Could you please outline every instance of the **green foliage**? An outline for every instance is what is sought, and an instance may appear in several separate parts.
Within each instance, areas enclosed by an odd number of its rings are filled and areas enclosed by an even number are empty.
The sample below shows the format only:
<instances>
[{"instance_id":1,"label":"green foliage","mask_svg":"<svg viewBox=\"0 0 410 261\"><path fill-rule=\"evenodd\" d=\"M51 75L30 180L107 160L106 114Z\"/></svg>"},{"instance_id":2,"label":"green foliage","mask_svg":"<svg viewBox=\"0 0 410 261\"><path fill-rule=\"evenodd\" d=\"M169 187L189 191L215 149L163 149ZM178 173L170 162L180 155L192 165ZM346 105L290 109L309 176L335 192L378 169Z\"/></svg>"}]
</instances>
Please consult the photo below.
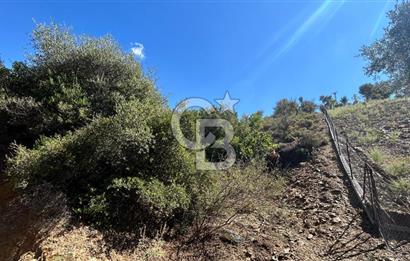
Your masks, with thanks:
<instances>
[{"instance_id":1,"label":"green foliage","mask_svg":"<svg viewBox=\"0 0 410 261\"><path fill-rule=\"evenodd\" d=\"M274 109L274 116L286 115L290 115L297 114L299 110L299 106L297 102L293 100L283 99L279 101L278 101Z\"/></svg>"},{"instance_id":2,"label":"green foliage","mask_svg":"<svg viewBox=\"0 0 410 261\"><path fill-rule=\"evenodd\" d=\"M273 150L277 147L269 133L263 131L263 118L261 113L255 113L250 116L246 116L242 118L235 130L235 135L232 143L234 147L237 154L237 159L241 161L248 161L252 159L263 159Z\"/></svg>"},{"instance_id":3,"label":"green foliage","mask_svg":"<svg viewBox=\"0 0 410 261\"><path fill-rule=\"evenodd\" d=\"M299 140L301 144L310 150L317 147L321 146L327 143L327 139L325 133L316 127L320 126L320 117L315 113L300 113L298 114L286 117L274 117L270 129L275 142L279 143L283 142L287 143L292 141Z\"/></svg>"},{"instance_id":4,"label":"green foliage","mask_svg":"<svg viewBox=\"0 0 410 261\"><path fill-rule=\"evenodd\" d=\"M390 85L386 82L379 82L381 83L373 84L370 83L362 85L359 88L359 92L366 100L366 101L378 99L384 99L388 98L392 95L393 91L393 90Z\"/></svg>"},{"instance_id":5,"label":"green foliage","mask_svg":"<svg viewBox=\"0 0 410 261\"><path fill-rule=\"evenodd\" d=\"M391 185L390 183L390 188L393 192L393 194L397 196L406 198L410 197L410 181L407 179L403 178L399 178L399 179L392 181Z\"/></svg>"},{"instance_id":6,"label":"green foliage","mask_svg":"<svg viewBox=\"0 0 410 261\"><path fill-rule=\"evenodd\" d=\"M370 152L370 156L374 162L377 162L375 163L381 164L385 161L386 157L386 156L381 150L377 148L373 148Z\"/></svg>"},{"instance_id":7,"label":"green foliage","mask_svg":"<svg viewBox=\"0 0 410 261\"><path fill-rule=\"evenodd\" d=\"M332 95L322 95L321 97L320 95L320 100L323 106L327 109L332 109L336 107L337 103L336 99L334 99Z\"/></svg>"},{"instance_id":8,"label":"green foliage","mask_svg":"<svg viewBox=\"0 0 410 261\"><path fill-rule=\"evenodd\" d=\"M300 113L312 113L317 109L317 105L312 101L307 101L302 98L304 97L299 97L298 101L294 100L282 99L277 102L275 108L274 106L274 111L273 116L276 117L285 116L289 116Z\"/></svg>"},{"instance_id":9,"label":"green foliage","mask_svg":"<svg viewBox=\"0 0 410 261\"><path fill-rule=\"evenodd\" d=\"M28 62L14 62L10 75L10 79L6 87L8 95L20 97L29 97L42 104L53 118L54 122L54 132L61 133L83 126L96 117L115 115L116 104L123 101L138 100L148 100L153 103L163 103L151 80L144 75L139 64L133 57L131 53L124 53L116 41L109 36L98 38L86 36L74 36L68 28L53 24L49 25L38 24L32 35L32 42L34 51Z\"/></svg>"},{"instance_id":10,"label":"green foliage","mask_svg":"<svg viewBox=\"0 0 410 261\"><path fill-rule=\"evenodd\" d=\"M389 159L391 160L385 162L384 167L386 169L387 173L393 176L398 177L406 177L406 176L410 177L410 159L409 157L405 157L403 158Z\"/></svg>"},{"instance_id":11,"label":"green foliage","mask_svg":"<svg viewBox=\"0 0 410 261\"><path fill-rule=\"evenodd\" d=\"M393 83L394 89L394 93L398 96L410 96L410 47L408 43L410 36L410 1L403 1L396 4L394 9L387 14L390 20L389 25L385 28L383 37L372 44L368 46L363 47L360 51L361 56L365 58L368 63L365 68L367 75L376 75L380 74L384 75L388 75Z\"/></svg>"},{"instance_id":12,"label":"green foliage","mask_svg":"<svg viewBox=\"0 0 410 261\"><path fill-rule=\"evenodd\" d=\"M35 141L35 137L39 137L40 134L45 134L52 123L49 119L47 114L45 114L42 105L30 98L8 98L0 97L0 123L1 121L0 130L0 170L3 170L3 161L9 150L10 145L12 142L23 143L31 146Z\"/></svg>"},{"instance_id":13,"label":"green foliage","mask_svg":"<svg viewBox=\"0 0 410 261\"><path fill-rule=\"evenodd\" d=\"M169 124L170 113L161 108L137 102L121 104L116 116L97 119L87 126L69 134L53 138L44 138L35 145L34 149L29 150L22 146L16 146L16 156L9 160L8 174L20 184L34 184L46 181L53 184L67 193L77 213L99 224L107 226L118 226L125 229L130 229L134 225L151 224L151 228L159 226L163 222L168 222L178 213L188 210L193 194L188 194L194 178L192 161L189 154L180 146L172 136ZM123 209L127 209L126 215Z\"/></svg>"},{"instance_id":14,"label":"green foliage","mask_svg":"<svg viewBox=\"0 0 410 261\"><path fill-rule=\"evenodd\" d=\"M340 103L343 107L344 106L348 105L349 101L347 97L348 96L343 96L342 98L341 96Z\"/></svg>"},{"instance_id":15,"label":"green foliage","mask_svg":"<svg viewBox=\"0 0 410 261\"><path fill-rule=\"evenodd\" d=\"M0 98L5 95L6 88L8 85L9 78L10 72L4 65L2 61L0 59Z\"/></svg>"},{"instance_id":16,"label":"green foliage","mask_svg":"<svg viewBox=\"0 0 410 261\"><path fill-rule=\"evenodd\" d=\"M311 101L307 101L302 98L304 97L300 97L299 100L299 111L305 113L313 113L317 109L317 105L313 102Z\"/></svg>"}]
</instances>

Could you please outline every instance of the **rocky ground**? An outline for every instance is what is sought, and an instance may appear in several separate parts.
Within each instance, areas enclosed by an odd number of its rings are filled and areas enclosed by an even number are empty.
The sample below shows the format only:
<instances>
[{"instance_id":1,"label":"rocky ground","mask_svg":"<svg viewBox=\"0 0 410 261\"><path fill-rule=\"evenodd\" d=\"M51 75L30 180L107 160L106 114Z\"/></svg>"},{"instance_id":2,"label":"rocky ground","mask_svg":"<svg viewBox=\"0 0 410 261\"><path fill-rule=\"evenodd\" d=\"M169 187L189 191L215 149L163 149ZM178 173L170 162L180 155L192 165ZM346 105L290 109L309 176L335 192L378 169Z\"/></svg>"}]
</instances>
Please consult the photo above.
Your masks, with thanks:
<instances>
[{"instance_id":1,"label":"rocky ground","mask_svg":"<svg viewBox=\"0 0 410 261\"><path fill-rule=\"evenodd\" d=\"M370 227L360 208L356 206L348 189L349 185L337 166L332 148L328 145L320 149L312 162L303 164L289 173L289 185L285 193L271 204L271 211L241 216L231 224L219 230L213 237L200 243L186 244L184 237L174 241L154 240L145 240L136 248L113 246L105 234L86 226L75 226L65 227L64 221L57 224L37 247L37 256L47 257L47 260L344 260L406 260L410 255L410 245L403 245L394 252L387 250L377 232ZM34 253L28 252L22 256L22 260L32 260Z\"/></svg>"}]
</instances>

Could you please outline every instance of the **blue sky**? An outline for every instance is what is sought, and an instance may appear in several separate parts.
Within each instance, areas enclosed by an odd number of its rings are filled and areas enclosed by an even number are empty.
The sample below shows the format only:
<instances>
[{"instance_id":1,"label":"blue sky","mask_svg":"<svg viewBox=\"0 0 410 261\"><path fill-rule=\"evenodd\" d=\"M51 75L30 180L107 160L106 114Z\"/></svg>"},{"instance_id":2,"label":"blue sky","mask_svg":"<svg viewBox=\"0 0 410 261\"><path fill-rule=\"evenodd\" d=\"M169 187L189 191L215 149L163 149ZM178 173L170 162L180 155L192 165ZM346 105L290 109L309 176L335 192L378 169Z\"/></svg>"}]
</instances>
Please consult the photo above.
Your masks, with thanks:
<instances>
[{"instance_id":1,"label":"blue sky","mask_svg":"<svg viewBox=\"0 0 410 261\"><path fill-rule=\"evenodd\" d=\"M78 1L43 1L14 3L0 0L0 57L9 66L13 60L22 60L30 50L29 35L34 26L33 20L40 22L54 21L72 26L75 33L83 33L98 36L108 33L113 35L125 50L134 50L141 59L145 71L154 71L159 89L169 100L171 107L186 97L202 97L213 101L224 96L225 90L229 91L232 97L241 100L235 107L240 114L262 110L269 115L276 101L282 98L297 98L301 96L318 101L319 95L337 91L338 96L346 95L350 97L357 92L358 86L372 80L363 74L364 61L357 56L360 46L370 43L381 36L387 23L385 13L394 6L394 1L362 0L308 1L237 1L168 1L145 2L126 1L118 4L113 1L96 1L85 3Z\"/></svg>"}]
</instances>

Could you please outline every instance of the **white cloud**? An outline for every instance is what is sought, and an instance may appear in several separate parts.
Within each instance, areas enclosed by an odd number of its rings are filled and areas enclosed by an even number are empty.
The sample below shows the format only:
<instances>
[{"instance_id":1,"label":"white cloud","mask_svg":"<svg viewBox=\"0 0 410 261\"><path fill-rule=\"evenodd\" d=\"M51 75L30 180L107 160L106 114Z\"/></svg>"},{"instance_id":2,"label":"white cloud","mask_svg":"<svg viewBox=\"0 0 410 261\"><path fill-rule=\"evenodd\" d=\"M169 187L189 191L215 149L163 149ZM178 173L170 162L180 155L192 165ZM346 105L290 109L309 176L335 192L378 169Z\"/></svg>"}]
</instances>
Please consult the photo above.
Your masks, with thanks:
<instances>
[{"instance_id":1,"label":"white cloud","mask_svg":"<svg viewBox=\"0 0 410 261\"><path fill-rule=\"evenodd\" d=\"M132 53L138 58L143 59L145 57L144 52L144 48L143 44L139 43L136 42L136 43L131 44L133 45L131 49Z\"/></svg>"}]
</instances>

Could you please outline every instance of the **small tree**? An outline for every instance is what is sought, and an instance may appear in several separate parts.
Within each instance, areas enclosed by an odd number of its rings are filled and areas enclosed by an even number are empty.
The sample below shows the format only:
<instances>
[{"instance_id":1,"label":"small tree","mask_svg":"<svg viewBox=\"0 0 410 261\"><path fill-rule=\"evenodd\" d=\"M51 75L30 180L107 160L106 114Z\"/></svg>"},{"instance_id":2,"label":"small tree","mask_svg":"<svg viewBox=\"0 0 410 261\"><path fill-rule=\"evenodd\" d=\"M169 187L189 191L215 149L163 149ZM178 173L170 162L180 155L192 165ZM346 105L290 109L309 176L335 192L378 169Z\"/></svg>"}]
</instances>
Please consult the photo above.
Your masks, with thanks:
<instances>
[{"instance_id":1,"label":"small tree","mask_svg":"<svg viewBox=\"0 0 410 261\"><path fill-rule=\"evenodd\" d=\"M313 101L307 101L303 100L300 104L299 107L301 112L308 113L312 113L316 110L317 106Z\"/></svg>"},{"instance_id":2,"label":"small tree","mask_svg":"<svg viewBox=\"0 0 410 261\"><path fill-rule=\"evenodd\" d=\"M356 94L354 94L352 98L353 104L358 104L360 101L360 99L358 95Z\"/></svg>"},{"instance_id":3,"label":"small tree","mask_svg":"<svg viewBox=\"0 0 410 261\"><path fill-rule=\"evenodd\" d=\"M344 106L348 105L349 100L348 100L347 96L343 96L342 98L341 96L340 103L343 107Z\"/></svg>"},{"instance_id":4,"label":"small tree","mask_svg":"<svg viewBox=\"0 0 410 261\"><path fill-rule=\"evenodd\" d=\"M320 100L323 106L327 109L331 109L335 107L336 105L336 100L331 96L333 95L322 95L321 97L320 95Z\"/></svg>"},{"instance_id":5,"label":"small tree","mask_svg":"<svg viewBox=\"0 0 410 261\"><path fill-rule=\"evenodd\" d=\"M294 100L283 99L279 101L278 101L274 109L274 116L283 116L288 115L286 116L297 114L299 110L299 106L297 102Z\"/></svg>"},{"instance_id":6,"label":"small tree","mask_svg":"<svg viewBox=\"0 0 410 261\"><path fill-rule=\"evenodd\" d=\"M390 85L386 82L381 82L374 84L368 83L363 85L359 87L359 92L365 99L367 101L375 99L384 99L388 98L392 95L393 91L393 90Z\"/></svg>"},{"instance_id":7,"label":"small tree","mask_svg":"<svg viewBox=\"0 0 410 261\"><path fill-rule=\"evenodd\" d=\"M389 25L385 28L383 37L372 44L361 48L360 53L368 62L365 68L366 74L374 76L380 75L388 75L393 83L394 81L394 94L397 96L410 96L410 47L409 43L410 33L410 1L403 1L397 4L394 9L388 13L388 17L390 20Z\"/></svg>"}]
</instances>

